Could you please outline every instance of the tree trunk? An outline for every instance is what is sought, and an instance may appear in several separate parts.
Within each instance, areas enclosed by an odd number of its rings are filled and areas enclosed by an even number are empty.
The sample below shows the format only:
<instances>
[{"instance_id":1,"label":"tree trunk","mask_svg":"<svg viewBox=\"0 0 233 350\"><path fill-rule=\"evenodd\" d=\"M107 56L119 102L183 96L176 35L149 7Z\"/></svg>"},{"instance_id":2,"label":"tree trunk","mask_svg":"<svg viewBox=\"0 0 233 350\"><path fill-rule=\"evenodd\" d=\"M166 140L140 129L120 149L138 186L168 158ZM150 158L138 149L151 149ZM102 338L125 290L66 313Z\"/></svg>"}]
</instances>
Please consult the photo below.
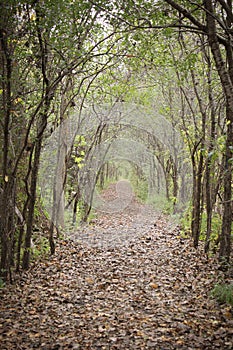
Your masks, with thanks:
<instances>
[{"instance_id":1,"label":"tree trunk","mask_svg":"<svg viewBox=\"0 0 233 350\"><path fill-rule=\"evenodd\" d=\"M192 221L191 226L193 241L194 247L197 248L199 243L200 230L201 218L202 209L201 207L202 187L202 180L203 160L203 156L204 155L200 154L200 158L199 160L197 172L195 170L193 173L193 178L194 176L193 183L193 200Z\"/></svg>"},{"instance_id":2,"label":"tree trunk","mask_svg":"<svg viewBox=\"0 0 233 350\"><path fill-rule=\"evenodd\" d=\"M213 172L212 159L212 154L214 147L215 131L216 127L214 102L212 93L211 82L211 68L209 64L208 80L209 90L209 101L211 112L210 138L208 150L208 157L206 167L206 174L205 172L206 180L205 185L206 205L207 225L206 229L205 248L205 253L208 253L210 247L210 243L212 227L212 213L214 202L214 196L213 196L211 183L213 180L213 176L211 172L212 170Z\"/></svg>"},{"instance_id":3,"label":"tree trunk","mask_svg":"<svg viewBox=\"0 0 233 350\"><path fill-rule=\"evenodd\" d=\"M10 46L6 32L3 28L0 28L0 46L1 70L2 106L3 120L2 124L3 128L2 161L1 169L2 185L0 196L0 226L1 246L1 250L0 273L5 280L11 280L12 247L14 236L14 226L16 187L16 180L12 173L14 156L13 152L10 152L11 123L12 97L12 62Z\"/></svg>"},{"instance_id":4,"label":"tree trunk","mask_svg":"<svg viewBox=\"0 0 233 350\"><path fill-rule=\"evenodd\" d=\"M27 219L26 223L27 227L26 231L25 240L23 259L22 266L23 269L27 269L29 268L31 244L32 233L34 217L34 211L36 200L36 190L38 174L40 157L42 145L42 137L43 133L41 129L40 130L39 134L38 132L38 137L35 146L35 150L33 163L31 177L30 193L28 211ZM44 116L41 116L42 120L44 120Z\"/></svg>"},{"instance_id":5,"label":"tree trunk","mask_svg":"<svg viewBox=\"0 0 233 350\"><path fill-rule=\"evenodd\" d=\"M233 130L232 123L229 122L227 126L227 138L226 142L225 163L224 176L223 180L224 184L223 207L223 212L222 225L220 239L220 244L219 257L221 262L225 263L229 262L231 250L231 241L232 219L232 169L233 147Z\"/></svg>"},{"instance_id":6,"label":"tree trunk","mask_svg":"<svg viewBox=\"0 0 233 350\"><path fill-rule=\"evenodd\" d=\"M213 0L205 0L206 15L206 19L208 32L208 38L210 46L214 59L216 66L222 85L223 90L225 95L230 113L228 113L228 117L231 122L233 122L233 83L227 67L228 66L224 61L221 51L217 34L213 4Z\"/></svg>"},{"instance_id":7,"label":"tree trunk","mask_svg":"<svg viewBox=\"0 0 233 350\"><path fill-rule=\"evenodd\" d=\"M15 203L16 187L16 183L15 179L9 176L8 180L4 182L2 194L0 196L0 224L1 246L1 254L0 269L1 275L4 280L12 282L11 269L13 257L13 245L15 226L14 222L15 212Z\"/></svg>"},{"instance_id":8,"label":"tree trunk","mask_svg":"<svg viewBox=\"0 0 233 350\"><path fill-rule=\"evenodd\" d=\"M226 109L227 131L225 158L224 185L223 212L222 226L220 240L220 244L219 259L225 261L229 261L231 249L231 236L232 214L232 190L231 186L232 180L232 167L231 162L232 156L233 136L232 132L233 114L233 75L232 71L233 67L232 57L231 38L229 38L230 42L226 46L226 54L227 64L224 62L218 40L214 12L212 0L205 0L205 5L207 12L206 18L207 22L209 42L221 82L226 99ZM229 1L228 5L232 6L231 1Z\"/></svg>"}]
</instances>

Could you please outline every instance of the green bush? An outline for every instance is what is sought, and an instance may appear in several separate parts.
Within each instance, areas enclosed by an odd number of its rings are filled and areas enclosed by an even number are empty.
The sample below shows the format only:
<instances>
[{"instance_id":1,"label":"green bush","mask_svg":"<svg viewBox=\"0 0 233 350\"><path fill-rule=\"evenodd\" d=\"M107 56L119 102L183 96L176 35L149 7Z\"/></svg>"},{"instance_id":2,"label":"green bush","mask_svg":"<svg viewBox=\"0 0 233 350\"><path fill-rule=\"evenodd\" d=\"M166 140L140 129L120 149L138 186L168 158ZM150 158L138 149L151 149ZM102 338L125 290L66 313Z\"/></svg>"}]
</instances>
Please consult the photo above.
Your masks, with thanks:
<instances>
[{"instance_id":1,"label":"green bush","mask_svg":"<svg viewBox=\"0 0 233 350\"><path fill-rule=\"evenodd\" d=\"M3 288L4 288L5 284L1 277L0 278L0 289Z\"/></svg>"},{"instance_id":2,"label":"green bush","mask_svg":"<svg viewBox=\"0 0 233 350\"><path fill-rule=\"evenodd\" d=\"M211 245L211 249L214 249L216 242L220 232L221 232L221 218L218 214L214 213L213 212L212 219L211 235L210 239ZM182 232L187 235L191 235L192 205L190 204L187 208L185 212L184 212L180 221L181 226L182 228ZM205 241L206 237L207 223L207 216L205 210L202 214L201 220L200 239L201 241Z\"/></svg>"},{"instance_id":3,"label":"green bush","mask_svg":"<svg viewBox=\"0 0 233 350\"><path fill-rule=\"evenodd\" d=\"M148 193L148 184L145 178L138 178L133 172L129 177L129 181L132 187L132 189L136 197L141 201L145 203L146 199L147 201Z\"/></svg>"},{"instance_id":4,"label":"green bush","mask_svg":"<svg viewBox=\"0 0 233 350\"><path fill-rule=\"evenodd\" d=\"M180 215L178 214L174 214L174 200L172 197L169 201L166 197L165 193L160 192L159 194L148 197L146 203L152 205L154 209L159 211L166 215L173 217L171 218L177 221L178 220L179 222L180 218Z\"/></svg>"},{"instance_id":5,"label":"green bush","mask_svg":"<svg viewBox=\"0 0 233 350\"><path fill-rule=\"evenodd\" d=\"M47 257L50 253L50 248L48 239L46 237L40 236L41 237L37 237L33 246L34 247L31 247L32 254L32 258L35 260L37 260L41 258Z\"/></svg>"},{"instance_id":6,"label":"green bush","mask_svg":"<svg viewBox=\"0 0 233 350\"><path fill-rule=\"evenodd\" d=\"M186 237L191 236L191 225L192 209L191 204L189 204L181 217L180 221L181 229L181 233L183 237Z\"/></svg>"},{"instance_id":7,"label":"green bush","mask_svg":"<svg viewBox=\"0 0 233 350\"><path fill-rule=\"evenodd\" d=\"M231 305L232 307L233 305L233 283L229 284L227 284L221 285L219 284L215 285L215 286L211 292L211 296L215 298L218 302Z\"/></svg>"},{"instance_id":8,"label":"green bush","mask_svg":"<svg viewBox=\"0 0 233 350\"><path fill-rule=\"evenodd\" d=\"M221 231L221 226L222 222L221 217L217 214L214 213L212 216L212 222L211 237L210 238L213 243L216 241ZM205 212L202 214L201 229L200 240L205 240L207 223L207 216Z\"/></svg>"}]
</instances>

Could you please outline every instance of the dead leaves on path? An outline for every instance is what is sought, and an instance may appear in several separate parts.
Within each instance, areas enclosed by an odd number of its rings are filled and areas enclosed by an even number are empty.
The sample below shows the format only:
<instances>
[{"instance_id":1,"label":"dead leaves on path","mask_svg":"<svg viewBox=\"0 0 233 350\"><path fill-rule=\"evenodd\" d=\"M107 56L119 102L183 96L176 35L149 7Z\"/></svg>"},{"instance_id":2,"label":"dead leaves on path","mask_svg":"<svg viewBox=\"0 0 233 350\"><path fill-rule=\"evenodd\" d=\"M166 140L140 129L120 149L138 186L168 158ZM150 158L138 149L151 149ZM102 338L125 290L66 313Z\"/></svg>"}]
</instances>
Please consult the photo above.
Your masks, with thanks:
<instances>
[{"instance_id":1,"label":"dead leaves on path","mask_svg":"<svg viewBox=\"0 0 233 350\"><path fill-rule=\"evenodd\" d=\"M178 229L171 229L164 218L157 219L157 225L153 226L154 220L147 215L132 230L130 239L126 244L104 247L90 245L86 242L79 243L69 240L61 242L55 255L48 260L35 266L21 277L15 285L6 290L1 291L0 341L1 349L112 349L168 349L233 349L233 321L231 317L231 311L228 307L219 305L209 297L209 291L221 276L213 259L208 261L202 254L192 248L190 241L180 239ZM108 221L107 217L100 226L97 221L94 229L103 235L106 229L117 234L119 217ZM135 222L127 223L130 230ZM122 222L127 219L121 217Z\"/></svg>"}]
</instances>

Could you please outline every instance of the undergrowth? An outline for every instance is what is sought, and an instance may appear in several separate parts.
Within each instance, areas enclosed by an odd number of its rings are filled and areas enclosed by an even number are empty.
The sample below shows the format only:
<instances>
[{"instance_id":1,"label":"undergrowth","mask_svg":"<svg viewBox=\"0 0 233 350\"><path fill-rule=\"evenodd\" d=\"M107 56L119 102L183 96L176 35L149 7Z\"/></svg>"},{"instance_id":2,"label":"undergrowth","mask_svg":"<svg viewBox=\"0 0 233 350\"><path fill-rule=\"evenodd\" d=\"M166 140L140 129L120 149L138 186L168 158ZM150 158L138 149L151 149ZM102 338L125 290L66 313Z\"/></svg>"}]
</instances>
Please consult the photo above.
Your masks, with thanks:
<instances>
[{"instance_id":1,"label":"undergrowth","mask_svg":"<svg viewBox=\"0 0 233 350\"><path fill-rule=\"evenodd\" d=\"M4 288L5 284L1 277L0 278L0 289Z\"/></svg>"},{"instance_id":2,"label":"undergrowth","mask_svg":"<svg viewBox=\"0 0 233 350\"><path fill-rule=\"evenodd\" d=\"M211 296L215 298L219 303L228 304L232 306L233 306L233 283L229 284L219 284L215 285L215 286L211 292Z\"/></svg>"}]
</instances>

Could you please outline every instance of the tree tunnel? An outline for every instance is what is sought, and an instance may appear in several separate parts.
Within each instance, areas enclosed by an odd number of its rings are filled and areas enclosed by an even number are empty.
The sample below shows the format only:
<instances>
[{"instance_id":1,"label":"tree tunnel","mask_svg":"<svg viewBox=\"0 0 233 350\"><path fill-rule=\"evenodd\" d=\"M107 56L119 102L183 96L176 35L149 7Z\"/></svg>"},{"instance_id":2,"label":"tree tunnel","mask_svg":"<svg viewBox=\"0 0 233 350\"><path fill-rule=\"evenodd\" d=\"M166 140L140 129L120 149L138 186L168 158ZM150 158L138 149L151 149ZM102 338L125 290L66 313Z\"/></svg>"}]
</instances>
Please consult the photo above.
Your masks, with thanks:
<instances>
[{"instance_id":1,"label":"tree tunnel","mask_svg":"<svg viewBox=\"0 0 233 350\"><path fill-rule=\"evenodd\" d=\"M76 112L59 126L47 140L44 146L40 171L40 182L41 196L46 209L55 225L63 227L66 222L75 221L73 214L75 203L81 202L84 209L84 220L86 220L92 208L104 210L108 212L115 210L123 210L128 204L129 198L119 198L113 203L105 203L97 186L101 176L102 185L108 180L103 172L112 164L122 169L126 181L132 182L132 173L146 184L146 196L144 200L149 201L159 195L165 196L176 203L181 203L189 198L189 166L183 161L185 150L178 131L173 127L171 123L156 111L140 105L118 102L113 105L94 106L84 110L80 113ZM120 173L115 182L123 179ZM136 185L131 183L132 189Z\"/></svg>"}]
</instances>

